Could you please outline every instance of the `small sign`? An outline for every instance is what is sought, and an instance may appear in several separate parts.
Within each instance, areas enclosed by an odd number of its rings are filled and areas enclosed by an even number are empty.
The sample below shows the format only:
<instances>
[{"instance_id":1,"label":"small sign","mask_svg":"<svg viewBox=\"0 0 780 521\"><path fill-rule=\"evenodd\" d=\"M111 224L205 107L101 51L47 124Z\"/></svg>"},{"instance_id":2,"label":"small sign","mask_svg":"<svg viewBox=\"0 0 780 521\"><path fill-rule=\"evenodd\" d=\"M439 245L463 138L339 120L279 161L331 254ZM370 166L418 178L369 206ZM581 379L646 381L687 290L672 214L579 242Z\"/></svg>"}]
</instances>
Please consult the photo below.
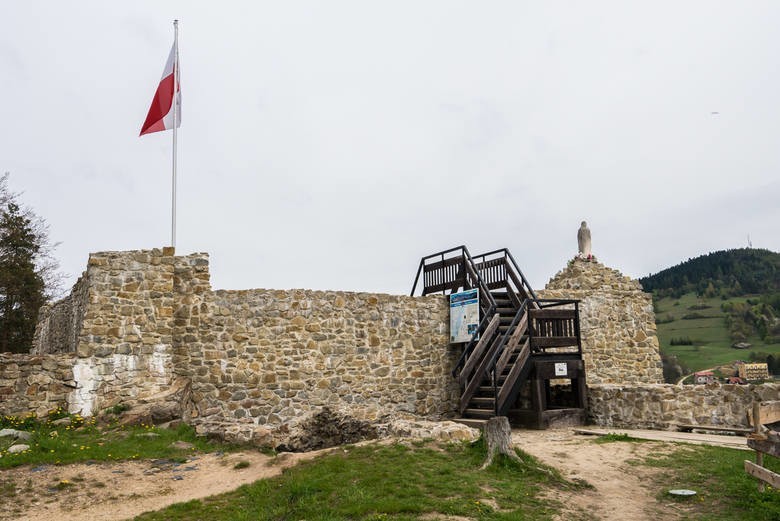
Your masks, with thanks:
<instances>
[{"instance_id":1,"label":"small sign","mask_svg":"<svg viewBox=\"0 0 780 521\"><path fill-rule=\"evenodd\" d=\"M450 295L450 343L469 342L479 327L479 298L478 289L472 289Z\"/></svg>"},{"instance_id":2,"label":"small sign","mask_svg":"<svg viewBox=\"0 0 780 521\"><path fill-rule=\"evenodd\" d=\"M555 363L555 367L554 368L555 372L555 376L567 376L567 363L565 362L561 362L559 363Z\"/></svg>"}]
</instances>

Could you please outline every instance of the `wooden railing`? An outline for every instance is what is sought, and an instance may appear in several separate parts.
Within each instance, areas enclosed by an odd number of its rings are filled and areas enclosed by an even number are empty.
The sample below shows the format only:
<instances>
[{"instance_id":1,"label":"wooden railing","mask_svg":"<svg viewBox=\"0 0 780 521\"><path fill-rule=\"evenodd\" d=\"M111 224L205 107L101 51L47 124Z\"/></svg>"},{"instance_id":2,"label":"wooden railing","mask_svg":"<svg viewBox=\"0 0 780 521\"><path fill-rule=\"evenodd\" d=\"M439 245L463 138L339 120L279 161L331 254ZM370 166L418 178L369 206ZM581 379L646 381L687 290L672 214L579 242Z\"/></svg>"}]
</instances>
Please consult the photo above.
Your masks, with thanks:
<instances>
[{"instance_id":1,"label":"wooden railing","mask_svg":"<svg viewBox=\"0 0 780 521\"><path fill-rule=\"evenodd\" d=\"M479 270L465 246L458 246L422 258L415 279L410 295L414 296L422 274L422 287L421 294L425 295L440 292L445 295L447 291L455 292L461 289L479 288L479 294L480 310L484 316L491 307L495 308L495 301L490 293L490 289L481 277Z\"/></svg>"},{"instance_id":2,"label":"wooden railing","mask_svg":"<svg viewBox=\"0 0 780 521\"><path fill-rule=\"evenodd\" d=\"M486 285L491 289L505 289L516 308L520 306L522 300L528 299L537 300L536 295L511 254L507 249L503 248L474 257L474 261Z\"/></svg>"},{"instance_id":3,"label":"wooden railing","mask_svg":"<svg viewBox=\"0 0 780 521\"><path fill-rule=\"evenodd\" d=\"M551 353L558 354L563 352L581 354L582 350L580 332L578 301L574 300L563 300L541 299L537 301L540 307L530 311L530 320L529 335L531 342L531 348L534 353L539 354Z\"/></svg>"},{"instance_id":4,"label":"wooden railing","mask_svg":"<svg viewBox=\"0 0 780 521\"><path fill-rule=\"evenodd\" d=\"M759 480L758 491L764 492L765 484L769 484L773 489L780 489L780 475L764 467L764 454L780 458L780 433L771 430L766 434L762 432L764 425L780 422L780 401L770 401L768 402L755 402L749 418L754 428L754 433L747 440L748 446L756 451L756 463L744 460L744 468L746 472Z\"/></svg>"}]
</instances>

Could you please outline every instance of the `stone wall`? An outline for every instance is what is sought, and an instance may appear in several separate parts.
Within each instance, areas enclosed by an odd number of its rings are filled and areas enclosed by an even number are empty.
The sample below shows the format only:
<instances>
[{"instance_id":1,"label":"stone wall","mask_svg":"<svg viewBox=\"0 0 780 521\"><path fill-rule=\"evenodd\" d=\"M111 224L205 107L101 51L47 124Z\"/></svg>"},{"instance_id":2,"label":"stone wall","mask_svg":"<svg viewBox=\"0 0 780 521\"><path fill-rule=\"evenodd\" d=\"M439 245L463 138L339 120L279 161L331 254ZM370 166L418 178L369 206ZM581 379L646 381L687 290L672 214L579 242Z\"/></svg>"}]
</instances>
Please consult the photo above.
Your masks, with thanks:
<instances>
[{"instance_id":1,"label":"stone wall","mask_svg":"<svg viewBox=\"0 0 780 521\"><path fill-rule=\"evenodd\" d=\"M651 295L643 292L640 284L617 271L594 261L576 259L551 279L544 290L538 292L539 298L566 299L579 299L580 323L587 384L618 383L663 383L662 367Z\"/></svg>"},{"instance_id":2,"label":"stone wall","mask_svg":"<svg viewBox=\"0 0 780 521\"><path fill-rule=\"evenodd\" d=\"M360 419L375 419L385 414L405 412L425 417L439 417L453 413L459 390L449 372L456 361L457 351L448 346L447 333L448 306L442 297L421 298L357 293L299 290L252 290L248 291L218 291L204 296L201 301L177 312L177 317L198 320L198 330L184 336L189 356L181 365L180 372L192 379L193 396L200 415L250 420L273 429L282 425L292 426L323 407Z\"/></svg>"},{"instance_id":3,"label":"stone wall","mask_svg":"<svg viewBox=\"0 0 780 521\"><path fill-rule=\"evenodd\" d=\"M90 255L87 270L74 287L70 296L46 309L39 323L32 353L74 352L71 377L77 389L68 396L68 410L88 416L99 410L120 403L131 405L151 398L170 389L174 376L173 366L174 276L178 264L189 270L190 257L175 257L172 247L142 251L94 253Z\"/></svg>"},{"instance_id":4,"label":"stone wall","mask_svg":"<svg viewBox=\"0 0 780 521\"><path fill-rule=\"evenodd\" d=\"M780 384L742 385L723 385L717 383L705 385L689 385L681 386L670 384L644 385L591 385L588 390L589 396L588 418L590 422L601 426L621 428L674 430L678 424L689 424L710 426L749 427L747 415L754 401L771 401L780 399Z\"/></svg>"},{"instance_id":5,"label":"stone wall","mask_svg":"<svg viewBox=\"0 0 780 521\"><path fill-rule=\"evenodd\" d=\"M59 406L67 407L68 396L75 391L76 386L73 375L74 356L65 354L53 355L32 355L0 353L0 414L21 416L30 413L43 416Z\"/></svg>"},{"instance_id":6,"label":"stone wall","mask_svg":"<svg viewBox=\"0 0 780 521\"><path fill-rule=\"evenodd\" d=\"M83 319L88 303L88 280L85 273L76 283L68 296L50 305L43 305L40 311L33 340L32 354L60 353L75 352L77 347Z\"/></svg>"},{"instance_id":7,"label":"stone wall","mask_svg":"<svg viewBox=\"0 0 780 521\"><path fill-rule=\"evenodd\" d=\"M70 380L76 388L66 397L70 411L90 415L120 402L131 407L167 393L173 386L191 388L193 406L189 411L193 423L215 423L225 430L226 423L263 425L272 430L287 430L326 406L337 413L361 419L373 419L385 414L407 413L428 417L452 415L459 390L449 373L459 353L447 343L448 309L446 297L436 296L420 298L359 293L286 290L211 291L207 254L174 256L171 249L145 251L96 253L90 256L87 270L66 301L55 304L41 322L34 349L39 352L73 351ZM52 320L53 315L81 317L75 343L56 340L69 332L74 321ZM67 333L54 332L58 323Z\"/></svg>"}]
</instances>

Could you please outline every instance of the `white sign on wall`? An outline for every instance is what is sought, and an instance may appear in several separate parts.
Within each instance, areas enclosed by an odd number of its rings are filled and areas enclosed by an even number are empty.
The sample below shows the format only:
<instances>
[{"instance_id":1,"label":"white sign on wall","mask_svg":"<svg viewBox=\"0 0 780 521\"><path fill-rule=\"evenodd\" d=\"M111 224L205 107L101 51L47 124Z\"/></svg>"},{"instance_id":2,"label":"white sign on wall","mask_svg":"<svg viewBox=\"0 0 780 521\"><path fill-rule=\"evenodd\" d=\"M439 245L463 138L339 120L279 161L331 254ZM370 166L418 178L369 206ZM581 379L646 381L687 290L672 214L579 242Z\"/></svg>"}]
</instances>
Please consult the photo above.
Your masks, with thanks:
<instances>
[{"instance_id":1,"label":"white sign on wall","mask_svg":"<svg viewBox=\"0 0 780 521\"><path fill-rule=\"evenodd\" d=\"M479 326L479 300L478 289L472 289L450 295L450 343L469 342Z\"/></svg>"},{"instance_id":2,"label":"white sign on wall","mask_svg":"<svg viewBox=\"0 0 780 521\"><path fill-rule=\"evenodd\" d=\"M563 362L559 363L555 363L554 369L555 371L555 376L567 376L567 364L566 362Z\"/></svg>"}]
</instances>

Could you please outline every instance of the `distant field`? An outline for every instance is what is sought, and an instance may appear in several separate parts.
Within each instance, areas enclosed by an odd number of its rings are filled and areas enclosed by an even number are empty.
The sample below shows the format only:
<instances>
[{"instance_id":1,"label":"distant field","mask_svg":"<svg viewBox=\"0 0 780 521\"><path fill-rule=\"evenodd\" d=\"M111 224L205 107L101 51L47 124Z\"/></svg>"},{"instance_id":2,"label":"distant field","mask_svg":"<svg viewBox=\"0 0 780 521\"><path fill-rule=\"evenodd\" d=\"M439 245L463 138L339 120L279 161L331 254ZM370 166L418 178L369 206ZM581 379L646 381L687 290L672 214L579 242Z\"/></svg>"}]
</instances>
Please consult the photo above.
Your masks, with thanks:
<instances>
[{"instance_id":1,"label":"distant field","mask_svg":"<svg viewBox=\"0 0 780 521\"><path fill-rule=\"evenodd\" d=\"M757 337L750 337L747 341L753 346L746 350L738 350L731 348L731 341L725 323L725 314L720 308L725 301L720 298L699 298L693 293L688 293L678 299L668 298L656 300L656 319L658 323L658 336L662 353L676 355L681 364L694 371L708 368L739 360L748 360L751 352L759 352L780 356L780 344L766 344ZM671 345L672 338L687 338L692 339L693 345ZM744 302L748 297L728 299L735 302ZM702 318L689 318L696 314Z\"/></svg>"}]
</instances>

